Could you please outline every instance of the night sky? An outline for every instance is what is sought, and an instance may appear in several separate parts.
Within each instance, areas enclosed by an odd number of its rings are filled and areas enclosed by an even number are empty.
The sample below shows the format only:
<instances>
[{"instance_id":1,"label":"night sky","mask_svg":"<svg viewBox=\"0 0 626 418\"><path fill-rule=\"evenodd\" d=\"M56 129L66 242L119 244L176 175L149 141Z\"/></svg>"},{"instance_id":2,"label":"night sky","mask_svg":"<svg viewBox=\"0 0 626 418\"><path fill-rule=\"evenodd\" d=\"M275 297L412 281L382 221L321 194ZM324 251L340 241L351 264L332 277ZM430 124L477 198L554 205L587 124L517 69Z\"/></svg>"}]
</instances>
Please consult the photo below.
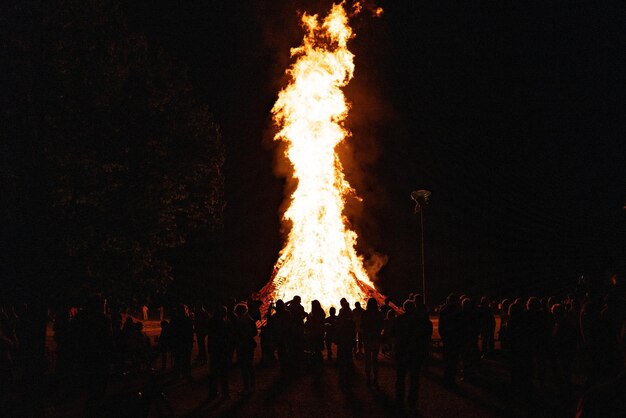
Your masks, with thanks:
<instances>
[{"instance_id":1,"label":"night sky","mask_svg":"<svg viewBox=\"0 0 626 418\"><path fill-rule=\"evenodd\" d=\"M572 290L580 273L601 281L612 270L623 269L626 258L626 178L625 113L626 35L623 2L610 0L593 4L546 1L507 2L407 1L378 1L385 11L383 18L359 17L353 23L356 35L350 46L356 57L356 74L345 92L353 107L349 125L354 134L344 150L347 176L364 201L349 214L360 237L359 250L389 256L376 282L380 290L397 298L420 288L419 218L414 215L410 192L420 188L432 189L432 201L425 211L426 271L430 300L438 300L451 291L489 294L493 296L562 293ZM301 41L297 9L324 11L330 3L308 1L198 1L181 2L145 1L128 3L129 24L185 64L198 97L209 106L222 128L227 157L225 169L227 205L224 228L212 236L196 236L173 256L177 286L202 283L214 293L244 296L266 284L282 243L279 215L285 181L274 174L271 110L289 61L289 49Z\"/></svg>"}]
</instances>

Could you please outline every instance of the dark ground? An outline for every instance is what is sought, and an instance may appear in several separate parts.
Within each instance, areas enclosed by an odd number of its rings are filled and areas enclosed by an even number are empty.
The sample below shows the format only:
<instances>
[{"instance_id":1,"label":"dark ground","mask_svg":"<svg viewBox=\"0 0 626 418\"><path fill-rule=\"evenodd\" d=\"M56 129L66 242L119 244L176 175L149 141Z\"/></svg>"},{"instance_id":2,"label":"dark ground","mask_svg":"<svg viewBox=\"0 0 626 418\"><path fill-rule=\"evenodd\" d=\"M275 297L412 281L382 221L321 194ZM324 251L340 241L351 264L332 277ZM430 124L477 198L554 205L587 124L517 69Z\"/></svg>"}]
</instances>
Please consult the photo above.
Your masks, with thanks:
<instances>
[{"instance_id":1,"label":"dark ground","mask_svg":"<svg viewBox=\"0 0 626 418\"><path fill-rule=\"evenodd\" d=\"M323 372L318 377L308 372L285 381L280 379L277 366L264 367L258 364L260 351L257 347L257 390L251 397L240 394L243 387L237 366L233 366L230 376L231 398L224 401L207 401L208 385L207 380L208 366L194 365L192 381L176 379L169 370L158 375L158 381L176 415L184 417L316 417L374 417L399 416L393 405L395 373L391 359L381 356L380 389L366 387L361 357L355 360L356 370L353 386L350 392L342 392L338 386L337 371L333 364L326 360ZM442 386L442 369L439 351L436 346L428 369L423 371L420 383L419 411L422 417L481 417L510 416L553 417L573 416L576 399L561 397L554 387L549 384L536 392L532 402L525 404L524 411L511 397L507 389L508 375L504 362L497 356L495 360L484 360L481 376L471 383L461 381L457 390L451 393ZM146 376L131 375L126 377L113 377L107 391L106 416L138 416L129 414L131 401L138 391L145 391ZM80 416L84 399L75 395L66 395L66 390L51 384L51 394L46 404L45 417L67 417ZM154 336L158 330L156 321L147 321L147 335ZM150 416L157 416L156 404L152 404Z\"/></svg>"}]
</instances>

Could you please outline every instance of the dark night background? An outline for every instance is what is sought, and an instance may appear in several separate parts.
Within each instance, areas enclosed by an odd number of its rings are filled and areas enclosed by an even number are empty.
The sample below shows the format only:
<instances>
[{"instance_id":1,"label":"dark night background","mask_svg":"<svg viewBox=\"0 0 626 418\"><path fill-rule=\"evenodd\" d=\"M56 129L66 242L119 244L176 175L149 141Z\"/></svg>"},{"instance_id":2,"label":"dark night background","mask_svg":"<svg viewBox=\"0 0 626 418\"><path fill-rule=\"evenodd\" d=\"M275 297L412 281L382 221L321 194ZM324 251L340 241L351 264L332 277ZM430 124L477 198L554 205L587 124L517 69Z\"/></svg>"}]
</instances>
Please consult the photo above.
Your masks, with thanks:
<instances>
[{"instance_id":1,"label":"dark night background","mask_svg":"<svg viewBox=\"0 0 626 418\"><path fill-rule=\"evenodd\" d=\"M624 84L626 39L623 2L610 0L598 3L542 1L516 2L378 1L385 11L383 18L357 17L354 23L356 37L350 46L356 56L356 76L345 92L353 105L351 158L346 164L347 176L364 201L353 218L363 252L374 251L389 256L377 282L380 290L397 298L419 288L419 226L409 195L412 190L428 188L434 193L425 213L426 269L430 299L433 303L452 291L494 295L565 292L572 290L580 273L601 281L613 269L623 269L626 258L626 168ZM196 95L207 105L221 126L226 153L225 174L226 211L223 229L213 234L198 234L172 256L176 288L209 294L245 296L266 284L282 244L279 217L284 181L273 174L274 154L270 111L289 61L288 50L300 42L297 10L326 9L329 2L266 1L262 2L141 0L126 3L129 26L185 64Z\"/></svg>"},{"instance_id":2,"label":"dark night background","mask_svg":"<svg viewBox=\"0 0 626 418\"><path fill-rule=\"evenodd\" d=\"M426 270L430 291L437 300L452 290L493 294L571 291L579 274L586 273L599 280L626 260L626 215L623 206L626 195L626 170L624 96L624 4L614 1L592 5L551 2L473 2L462 5L457 2L379 1L386 14L380 19L361 18L355 25L356 76L346 92L359 121L353 122L355 158L362 163L347 175L364 199L363 211L354 224L366 246L390 257L377 282L381 291L398 296L419 287L419 228L408 193L423 186L433 191L432 201L425 214ZM211 239L200 237L181 251L178 280L201 281L226 293L252 292L266 283L281 245L278 214L284 184L272 174L273 158L270 111L288 58L288 47L298 45L297 6L292 2L188 2L185 6L163 1L133 6L132 19L153 39L187 63L191 78L222 124L226 151L226 220L222 233ZM300 2L299 7L325 9L316 2Z\"/></svg>"}]
</instances>

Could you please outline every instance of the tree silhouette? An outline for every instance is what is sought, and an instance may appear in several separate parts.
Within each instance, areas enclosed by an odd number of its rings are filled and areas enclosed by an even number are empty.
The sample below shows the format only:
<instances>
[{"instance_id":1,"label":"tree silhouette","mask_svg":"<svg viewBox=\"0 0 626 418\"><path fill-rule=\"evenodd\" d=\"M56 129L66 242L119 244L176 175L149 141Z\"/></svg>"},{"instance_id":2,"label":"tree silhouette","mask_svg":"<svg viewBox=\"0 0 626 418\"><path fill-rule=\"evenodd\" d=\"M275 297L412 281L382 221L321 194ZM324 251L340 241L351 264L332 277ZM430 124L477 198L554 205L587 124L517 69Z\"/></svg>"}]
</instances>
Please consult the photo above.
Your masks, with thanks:
<instances>
[{"instance_id":1,"label":"tree silhouette","mask_svg":"<svg viewBox=\"0 0 626 418\"><path fill-rule=\"evenodd\" d=\"M184 68L161 50L151 47L144 36L130 31L119 0L60 0L21 2L13 0L3 3L0 15L4 44L1 110L2 139L3 246L7 248L2 274L4 288L25 292L32 298L56 300L98 291L119 301L142 299L162 293L172 279L171 269L166 260L167 250L183 245L191 231L220 227L224 205L222 167L224 156L219 127L208 110L195 98Z\"/></svg>"}]
</instances>

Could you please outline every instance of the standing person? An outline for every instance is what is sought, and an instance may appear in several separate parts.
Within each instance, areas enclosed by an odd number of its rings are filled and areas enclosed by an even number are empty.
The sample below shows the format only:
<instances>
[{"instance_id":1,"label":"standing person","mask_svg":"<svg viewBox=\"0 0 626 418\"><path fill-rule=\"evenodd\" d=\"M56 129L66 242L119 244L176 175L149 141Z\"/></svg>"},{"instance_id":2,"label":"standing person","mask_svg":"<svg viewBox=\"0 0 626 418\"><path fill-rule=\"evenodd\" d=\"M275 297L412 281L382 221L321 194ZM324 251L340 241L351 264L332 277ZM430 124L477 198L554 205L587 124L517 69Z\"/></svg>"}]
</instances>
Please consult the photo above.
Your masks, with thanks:
<instances>
[{"instance_id":1,"label":"standing person","mask_svg":"<svg viewBox=\"0 0 626 418\"><path fill-rule=\"evenodd\" d=\"M131 371L141 371L144 365L147 365L148 353L150 345L149 339L143 331L143 324L141 321L137 321L129 331L126 348L128 356L130 360Z\"/></svg>"},{"instance_id":2,"label":"standing person","mask_svg":"<svg viewBox=\"0 0 626 418\"><path fill-rule=\"evenodd\" d=\"M144 304L142 307L143 322L148 320L148 309L147 305Z\"/></svg>"},{"instance_id":3,"label":"standing person","mask_svg":"<svg viewBox=\"0 0 626 418\"><path fill-rule=\"evenodd\" d=\"M494 337L496 324L495 317L490 304L489 299L485 296L483 296L478 307L478 314L480 326L481 346L481 356L485 358L493 355L494 351Z\"/></svg>"},{"instance_id":4,"label":"standing person","mask_svg":"<svg viewBox=\"0 0 626 418\"><path fill-rule=\"evenodd\" d=\"M85 407L85 416L94 416L100 408L105 396L109 377L109 371L112 348L112 334L110 321L103 313L102 300L98 297L93 297L87 303L84 309L76 314L76 333L79 346L77 353L78 370L83 374L84 386L88 391L87 401Z\"/></svg>"},{"instance_id":5,"label":"standing person","mask_svg":"<svg viewBox=\"0 0 626 418\"><path fill-rule=\"evenodd\" d=\"M196 337L197 344L198 348L198 354L196 360L199 363L203 365L207 363L207 351L206 342L208 331L208 324L210 316L204 305L201 305L201 307L196 314L194 318L194 326Z\"/></svg>"},{"instance_id":6,"label":"standing person","mask_svg":"<svg viewBox=\"0 0 626 418\"><path fill-rule=\"evenodd\" d=\"M354 352L355 355L363 353L363 342L362 337L360 333L361 325L361 320L364 310L361 306L360 302L355 302L355 307L352 312L357 332L356 339L356 346Z\"/></svg>"},{"instance_id":7,"label":"standing person","mask_svg":"<svg viewBox=\"0 0 626 418\"><path fill-rule=\"evenodd\" d=\"M18 342L14 334L8 334L4 321L0 325L0 393L7 393L12 386L13 382L13 366L12 353ZM55 339L59 348L59 359L63 360L65 356L60 354L67 350L66 341L67 337L60 335L66 331L60 332L57 327L55 330ZM68 375L66 364L59 361L57 364L57 372L64 377Z\"/></svg>"},{"instance_id":8,"label":"standing person","mask_svg":"<svg viewBox=\"0 0 626 418\"><path fill-rule=\"evenodd\" d=\"M127 315L123 325L120 332L119 350L120 356L120 362L123 369L127 369L127 363L130 359L129 356L131 343L133 338L133 335L135 328L133 319L131 315Z\"/></svg>"},{"instance_id":9,"label":"standing person","mask_svg":"<svg viewBox=\"0 0 626 418\"><path fill-rule=\"evenodd\" d=\"M621 301L621 314L619 320L622 322L615 336L615 342L620 348L620 353L622 356L622 360L621 364L616 365L617 371L617 376L587 391L580 400L577 409L576 418L623 417L626 410L626 297L622 296ZM618 318L613 318L616 322Z\"/></svg>"},{"instance_id":10,"label":"standing person","mask_svg":"<svg viewBox=\"0 0 626 418\"><path fill-rule=\"evenodd\" d=\"M582 351L587 377L586 387L590 387L608 381L617 375L622 369L623 365L619 358L619 351L618 340L612 325L615 321L611 316L610 304L605 306L599 296L592 296L583 306L580 313L580 320Z\"/></svg>"},{"instance_id":11,"label":"standing person","mask_svg":"<svg viewBox=\"0 0 626 418\"><path fill-rule=\"evenodd\" d=\"M441 309L439 313L439 332L443 345L444 377L444 385L449 388L456 386L456 377L459 358L463 341L463 335L461 311L457 295L450 294L445 304Z\"/></svg>"},{"instance_id":12,"label":"standing person","mask_svg":"<svg viewBox=\"0 0 626 418\"><path fill-rule=\"evenodd\" d=\"M511 392L523 401L528 399L532 388L532 379L533 361L532 352L533 346L532 331L528 319L521 302L516 301L509 306L507 329L505 345L510 366L511 384Z\"/></svg>"},{"instance_id":13,"label":"standing person","mask_svg":"<svg viewBox=\"0 0 626 418\"><path fill-rule=\"evenodd\" d=\"M404 313L397 318L395 327L396 345L395 353L396 361L396 404L399 410L404 410L405 382L407 375L409 376L409 390L407 398L409 410L413 412L417 411L417 405L419 386L419 376L421 368L429 353L432 333L432 324L421 301L418 309L413 301L407 300L403 305Z\"/></svg>"},{"instance_id":14,"label":"standing person","mask_svg":"<svg viewBox=\"0 0 626 418\"><path fill-rule=\"evenodd\" d=\"M329 315L325 321L325 342L327 354L327 358L329 361L333 359L332 348L332 344L335 343L335 327L337 319L335 306L329 309Z\"/></svg>"},{"instance_id":15,"label":"standing person","mask_svg":"<svg viewBox=\"0 0 626 418\"><path fill-rule=\"evenodd\" d=\"M307 318L305 325L305 331L308 338L308 345L313 357L313 365L315 369L319 371L322 370L323 360L322 355L322 351L324 347L325 314L318 299L311 302L311 311Z\"/></svg>"},{"instance_id":16,"label":"standing person","mask_svg":"<svg viewBox=\"0 0 626 418\"><path fill-rule=\"evenodd\" d=\"M237 361L240 367L244 387L243 394L248 395L255 391L255 378L253 362L254 356L254 350L256 346L255 338L257 334L257 330L255 322L248 314L248 310L246 304L240 303L235 308L236 319L233 325L233 331Z\"/></svg>"},{"instance_id":17,"label":"standing person","mask_svg":"<svg viewBox=\"0 0 626 418\"><path fill-rule=\"evenodd\" d=\"M385 318L386 319L387 318L387 314L389 311L393 311L392 307L390 305L391 300L388 296L386 299L385 297L384 303L380 308L381 313L384 319Z\"/></svg>"},{"instance_id":18,"label":"standing person","mask_svg":"<svg viewBox=\"0 0 626 418\"><path fill-rule=\"evenodd\" d=\"M551 311L554 322L552 330L551 339L552 351L554 352L555 364L556 383L560 389L564 391L567 395L571 395L572 391L571 378L572 380L572 367L576 353L577 342L578 342L576 330L567 317L564 307L561 304L557 303L552 306Z\"/></svg>"},{"instance_id":19,"label":"standing person","mask_svg":"<svg viewBox=\"0 0 626 418\"><path fill-rule=\"evenodd\" d=\"M169 322L164 320L160 322L161 328L160 334L158 338L158 347L161 359L161 368L164 372L167 368L168 356L171 349L171 339L169 331Z\"/></svg>"},{"instance_id":20,"label":"standing person","mask_svg":"<svg viewBox=\"0 0 626 418\"><path fill-rule=\"evenodd\" d=\"M54 340L56 344L57 359L56 360L56 373L62 383L71 376L71 366L73 359L73 354L71 348L71 327L68 308L62 308L57 311L54 323ZM2 375L7 376L6 372L12 369L5 366L11 362L10 352L13 346L11 336L3 334L4 326L0 326L0 382L3 380ZM0 389L2 389L1 382Z\"/></svg>"},{"instance_id":21,"label":"standing person","mask_svg":"<svg viewBox=\"0 0 626 418\"><path fill-rule=\"evenodd\" d=\"M394 309L388 310L383 323L382 338L382 349L383 355L388 356L393 353L394 349L394 330L396 318L396 313Z\"/></svg>"},{"instance_id":22,"label":"standing person","mask_svg":"<svg viewBox=\"0 0 626 418\"><path fill-rule=\"evenodd\" d=\"M529 336L528 334L532 359L533 363L531 367L533 367L540 385L544 387L548 360L550 357L549 349L550 350L551 333L553 328L553 320L550 312L547 312L542 309L542 305L538 297L531 297L526 301L525 321L528 326Z\"/></svg>"},{"instance_id":23,"label":"standing person","mask_svg":"<svg viewBox=\"0 0 626 418\"><path fill-rule=\"evenodd\" d=\"M335 336L337 347L337 363L339 375L339 383L342 390L348 390L350 387L353 368L353 351L355 347L356 339L356 328L352 313L348 303L345 298L341 298L341 308L336 323Z\"/></svg>"},{"instance_id":24,"label":"standing person","mask_svg":"<svg viewBox=\"0 0 626 418\"><path fill-rule=\"evenodd\" d=\"M480 354L478 344L478 338L480 334L480 320L478 312L470 297L465 297L461 303L461 307L462 339L461 355L463 367L462 371L464 380L471 380L475 378L480 366Z\"/></svg>"},{"instance_id":25,"label":"standing person","mask_svg":"<svg viewBox=\"0 0 626 418\"><path fill-rule=\"evenodd\" d=\"M248 315L256 322L261 320L261 314L260 307L262 306L262 302L259 300L252 297L251 297L247 299L248 313Z\"/></svg>"},{"instance_id":26,"label":"standing person","mask_svg":"<svg viewBox=\"0 0 626 418\"><path fill-rule=\"evenodd\" d=\"M273 330L272 315L275 308L274 302L270 302L268 309L267 308L265 319L266 319L265 324L261 326L260 332L261 360L261 364L264 366L272 365L275 361L274 353L275 349Z\"/></svg>"},{"instance_id":27,"label":"standing person","mask_svg":"<svg viewBox=\"0 0 626 418\"><path fill-rule=\"evenodd\" d=\"M175 313L171 320L169 328L171 340L171 346L174 359L174 366L179 377L183 377L191 379L191 359L193 344L193 324L192 320L188 315L186 306L181 304L175 311Z\"/></svg>"},{"instance_id":28,"label":"standing person","mask_svg":"<svg viewBox=\"0 0 626 418\"><path fill-rule=\"evenodd\" d=\"M226 306L227 310L227 316L230 326L235 323L236 317L234 310L237 304L237 299L233 297L229 297L226 302L224 306ZM231 367L233 364L233 360L235 353L235 348L234 344L231 344L230 347L231 350L229 354L230 363Z\"/></svg>"},{"instance_id":29,"label":"standing person","mask_svg":"<svg viewBox=\"0 0 626 418\"><path fill-rule=\"evenodd\" d=\"M209 323L208 332L209 372L209 400L215 399L218 395L218 390L223 400L229 398L229 381L228 376L231 359L230 355L232 343L230 324L228 318L228 312L226 306L218 306L215 310L215 312Z\"/></svg>"},{"instance_id":30,"label":"standing person","mask_svg":"<svg viewBox=\"0 0 626 418\"><path fill-rule=\"evenodd\" d=\"M296 294L293 299L285 304L291 324L290 329L291 334L286 342L288 347L290 364L291 370L295 372L300 372L303 370L304 350L305 346L304 329L304 322L303 322L307 315L301 303L301 297Z\"/></svg>"},{"instance_id":31,"label":"standing person","mask_svg":"<svg viewBox=\"0 0 626 418\"><path fill-rule=\"evenodd\" d=\"M286 310L284 301L280 299L276 301L275 308L275 313L270 317L271 329L271 334L278 356L281 374L284 376L291 372L291 363L290 358L291 354L289 350L290 347L288 343L291 333L291 321L289 314Z\"/></svg>"},{"instance_id":32,"label":"standing person","mask_svg":"<svg viewBox=\"0 0 626 418\"><path fill-rule=\"evenodd\" d=\"M367 303L366 308L361 318L359 335L360 334L363 341L365 357L365 366L366 380L368 387L371 383L371 376L373 368L373 384L378 387L378 356L380 348L381 336L384 323L382 314L378 309L378 304L374 298L370 298Z\"/></svg>"},{"instance_id":33,"label":"standing person","mask_svg":"<svg viewBox=\"0 0 626 418\"><path fill-rule=\"evenodd\" d=\"M307 315L301 303L301 297L296 294L293 299L285 304L286 308L297 323L302 324Z\"/></svg>"},{"instance_id":34,"label":"standing person","mask_svg":"<svg viewBox=\"0 0 626 418\"><path fill-rule=\"evenodd\" d=\"M509 309L511 302L508 298L504 298L498 305L498 310L500 317L500 325L498 333L498 338L501 344L506 340L506 335L507 325L509 317L508 315Z\"/></svg>"}]
</instances>

